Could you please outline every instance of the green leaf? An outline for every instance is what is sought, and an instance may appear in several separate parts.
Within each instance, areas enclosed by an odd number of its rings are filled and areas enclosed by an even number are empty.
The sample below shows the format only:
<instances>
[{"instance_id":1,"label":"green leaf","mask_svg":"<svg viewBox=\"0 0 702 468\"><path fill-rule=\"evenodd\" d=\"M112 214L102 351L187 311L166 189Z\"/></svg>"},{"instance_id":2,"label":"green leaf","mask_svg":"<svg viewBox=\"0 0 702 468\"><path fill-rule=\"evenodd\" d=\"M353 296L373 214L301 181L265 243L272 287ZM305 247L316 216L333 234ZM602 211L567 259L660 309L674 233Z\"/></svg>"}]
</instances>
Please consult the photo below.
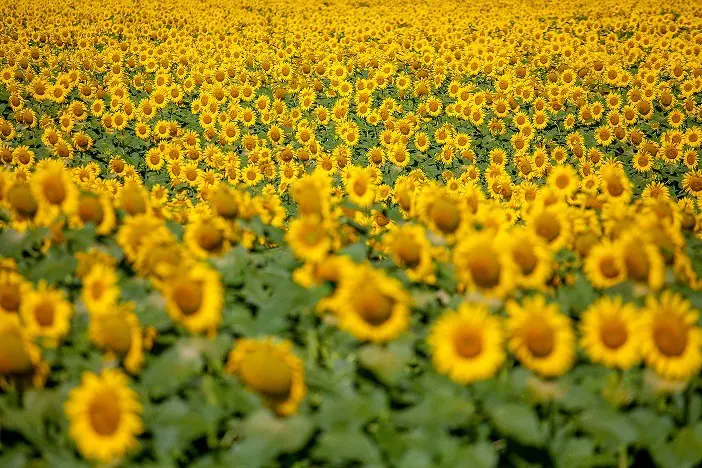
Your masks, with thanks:
<instances>
[{"instance_id":1,"label":"green leaf","mask_svg":"<svg viewBox=\"0 0 702 468\"><path fill-rule=\"evenodd\" d=\"M173 397L160 404L152 407L148 420L150 424L150 429L154 436L154 448L158 457L162 460L180 456L191 441L205 434L213 428L212 421L208 421L207 406L198 404L193 400L185 401L178 397Z\"/></svg>"},{"instance_id":2,"label":"green leaf","mask_svg":"<svg viewBox=\"0 0 702 468\"><path fill-rule=\"evenodd\" d=\"M636 425L624 414L608 409L592 408L583 412L578 419L581 428L586 432L592 435L601 446L613 449L617 449L622 446L629 446L638 438L638 431Z\"/></svg>"},{"instance_id":3,"label":"green leaf","mask_svg":"<svg viewBox=\"0 0 702 468\"><path fill-rule=\"evenodd\" d=\"M533 408L522 404L514 403L505 403L492 406L487 409L489 417L491 421L501 435L511 438L525 445L539 447L543 445L545 440L544 432L541 427L539 420Z\"/></svg>"},{"instance_id":4,"label":"green leaf","mask_svg":"<svg viewBox=\"0 0 702 468\"><path fill-rule=\"evenodd\" d=\"M660 444L652 448L651 453L656 463L665 468L690 468L694 466L698 466L702 460L702 424L698 424L694 426L682 428L677 434L672 442Z\"/></svg>"},{"instance_id":5,"label":"green leaf","mask_svg":"<svg viewBox=\"0 0 702 468\"><path fill-rule=\"evenodd\" d=\"M142 384L145 390L153 397L158 398L170 395L177 391L202 370L204 363L201 346L195 339L181 339L172 347L148 364L142 376Z\"/></svg>"},{"instance_id":6,"label":"green leaf","mask_svg":"<svg viewBox=\"0 0 702 468\"><path fill-rule=\"evenodd\" d=\"M355 461L367 464L379 464L381 460L381 455L378 447L374 444L370 438L359 430L333 430L323 433L320 437L314 451L314 456L326 460L336 465Z\"/></svg>"},{"instance_id":7,"label":"green leaf","mask_svg":"<svg viewBox=\"0 0 702 468\"><path fill-rule=\"evenodd\" d=\"M669 435L674 428L673 418L668 415L659 415L651 409L647 408L637 408L628 413L633 424L637 427L639 438L638 443L644 447L652 447L658 444L666 441Z\"/></svg>"},{"instance_id":8,"label":"green leaf","mask_svg":"<svg viewBox=\"0 0 702 468\"><path fill-rule=\"evenodd\" d=\"M269 447L273 450L284 453L292 453L302 448L309 439L315 427L309 417L302 415L298 415L286 418L280 418L275 416L268 409L260 409L249 416L244 423L244 432L247 437L259 438L264 439L269 443Z\"/></svg>"}]
</instances>

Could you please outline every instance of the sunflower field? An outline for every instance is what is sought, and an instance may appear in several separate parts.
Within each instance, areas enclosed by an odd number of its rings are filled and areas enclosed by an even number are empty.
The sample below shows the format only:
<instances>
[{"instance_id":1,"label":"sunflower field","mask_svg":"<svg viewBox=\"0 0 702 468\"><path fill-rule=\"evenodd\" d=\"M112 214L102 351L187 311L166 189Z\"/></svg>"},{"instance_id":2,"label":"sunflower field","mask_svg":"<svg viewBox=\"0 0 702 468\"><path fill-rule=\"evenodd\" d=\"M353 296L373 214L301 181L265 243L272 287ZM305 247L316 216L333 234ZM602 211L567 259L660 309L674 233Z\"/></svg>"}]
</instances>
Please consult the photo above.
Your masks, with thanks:
<instances>
[{"instance_id":1,"label":"sunflower field","mask_svg":"<svg viewBox=\"0 0 702 468\"><path fill-rule=\"evenodd\" d=\"M416 0L377 2L358 0L65 0L18 0L0 5L0 363L0 468L141 467L642 467L690 468L702 465L702 6L696 0Z\"/></svg>"}]
</instances>

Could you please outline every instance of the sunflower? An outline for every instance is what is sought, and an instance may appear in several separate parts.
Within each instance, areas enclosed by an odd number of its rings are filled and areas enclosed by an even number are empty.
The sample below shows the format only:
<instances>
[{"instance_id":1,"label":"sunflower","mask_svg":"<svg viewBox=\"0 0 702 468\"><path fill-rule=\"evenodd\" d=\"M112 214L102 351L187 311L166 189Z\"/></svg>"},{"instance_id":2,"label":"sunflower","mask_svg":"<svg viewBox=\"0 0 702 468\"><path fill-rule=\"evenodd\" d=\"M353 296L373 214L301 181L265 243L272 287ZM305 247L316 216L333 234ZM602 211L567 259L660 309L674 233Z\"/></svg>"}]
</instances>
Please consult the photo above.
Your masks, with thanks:
<instances>
[{"instance_id":1,"label":"sunflower","mask_svg":"<svg viewBox=\"0 0 702 468\"><path fill-rule=\"evenodd\" d=\"M521 286L528 289L543 289L552 271L552 253L543 239L535 234L530 230L523 228L514 228L506 237L506 249L512 261L515 266L516 282Z\"/></svg>"},{"instance_id":2,"label":"sunflower","mask_svg":"<svg viewBox=\"0 0 702 468\"><path fill-rule=\"evenodd\" d=\"M335 295L335 300L332 306L334 311L339 318L339 326L361 340L377 342L385 342L395 338L405 331L409 323L410 307L411 298L398 280L388 277L383 271L375 269L369 265L358 265L342 273Z\"/></svg>"},{"instance_id":3,"label":"sunflower","mask_svg":"<svg viewBox=\"0 0 702 468\"><path fill-rule=\"evenodd\" d=\"M603 164L598 173L602 193L609 199L619 199L628 201L632 194L631 183L619 161L614 162L607 162Z\"/></svg>"},{"instance_id":4,"label":"sunflower","mask_svg":"<svg viewBox=\"0 0 702 468\"><path fill-rule=\"evenodd\" d=\"M527 227L540 237L544 239L552 251L557 251L566 246L570 240L572 228L568 215L568 207L561 203L557 203L549 205L538 205L533 207L526 219L526 223Z\"/></svg>"},{"instance_id":5,"label":"sunflower","mask_svg":"<svg viewBox=\"0 0 702 468\"><path fill-rule=\"evenodd\" d=\"M349 257L338 255L329 255L317 262L307 262L301 267L293 271L292 276L293 281L305 288L310 288L327 282L335 285L339 283L342 273L354 267L353 263Z\"/></svg>"},{"instance_id":6,"label":"sunflower","mask_svg":"<svg viewBox=\"0 0 702 468\"><path fill-rule=\"evenodd\" d=\"M228 224L223 218L215 216L198 216L189 222L185 229L183 239L184 243L195 256L199 258L207 258L213 256L219 256L225 253L230 247L231 230Z\"/></svg>"},{"instance_id":7,"label":"sunflower","mask_svg":"<svg viewBox=\"0 0 702 468\"><path fill-rule=\"evenodd\" d=\"M138 274L149 278L153 281L159 284L176 273L180 270L189 267L193 261L193 257L189 255L189 251L169 232L157 234L147 236L144 240L133 265L133 267Z\"/></svg>"},{"instance_id":8,"label":"sunflower","mask_svg":"<svg viewBox=\"0 0 702 468\"><path fill-rule=\"evenodd\" d=\"M549 186L564 198L570 196L575 192L576 192L580 184L580 181L577 173L573 167L569 165L558 165L553 168L549 174L548 181Z\"/></svg>"},{"instance_id":9,"label":"sunflower","mask_svg":"<svg viewBox=\"0 0 702 468\"><path fill-rule=\"evenodd\" d=\"M6 384L16 383L21 384L28 378L37 388L43 385L46 373L46 368L41 361L41 353L39 347L33 343L20 321L18 316L0 313L0 387L4 388Z\"/></svg>"},{"instance_id":10,"label":"sunflower","mask_svg":"<svg viewBox=\"0 0 702 468\"><path fill-rule=\"evenodd\" d=\"M127 259L133 262L137 259L140 249L146 238L154 235L167 236L171 233L163 223L163 221L147 214L131 216L126 218L117 233L117 241L124 252Z\"/></svg>"},{"instance_id":11,"label":"sunflower","mask_svg":"<svg viewBox=\"0 0 702 468\"><path fill-rule=\"evenodd\" d=\"M89 335L91 340L99 347L107 352L109 357L115 356L122 360L127 371L133 374L139 371L144 361L142 331L139 321L133 310L133 303L115 305L108 310L104 311L100 314L93 314L90 319Z\"/></svg>"},{"instance_id":12,"label":"sunflower","mask_svg":"<svg viewBox=\"0 0 702 468\"><path fill-rule=\"evenodd\" d=\"M99 375L87 371L83 376L80 386L71 390L64 409L70 423L69 433L75 442L79 452L86 458L106 463L119 459L138 445L137 437L143 430L141 416L142 407L137 393L129 387L128 379L121 371L113 369L106 369Z\"/></svg>"},{"instance_id":13,"label":"sunflower","mask_svg":"<svg viewBox=\"0 0 702 468\"><path fill-rule=\"evenodd\" d=\"M325 257L332 246L332 238L328 223L318 216L312 215L296 218L290 222L285 238L286 241L296 256L306 261L316 262Z\"/></svg>"},{"instance_id":14,"label":"sunflower","mask_svg":"<svg viewBox=\"0 0 702 468\"><path fill-rule=\"evenodd\" d=\"M642 338L641 350L646 365L664 378L676 380L686 380L699 374L702 367L702 330L697 326L699 313L691 307L690 302L676 293L665 291L657 298L653 296L647 296L640 323Z\"/></svg>"},{"instance_id":15,"label":"sunflower","mask_svg":"<svg viewBox=\"0 0 702 468\"><path fill-rule=\"evenodd\" d=\"M584 271L590 281L595 287L604 289L611 287L625 280L627 275L627 267L624 259L621 253L621 244L605 240L590 250L585 262Z\"/></svg>"},{"instance_id":16,"label":"sunflower","mask_svg":"<svg viewBox=\"0 0 702 468\"><path fill-rule=\"evenodd\" d=\"M329 196L331 188L331 181L328 175L321 171L317 171L310 175L306 175L296 180L292 184L292 195L295 202L301 215L315 214L322 216L326 216L329 211Z\"/></svg>"},{"instance_id":17,"label":"sunflower","mask_svg":"<svg viewBox=\"0 0 702 468\"><path fill-rule=\"evenodd\" d=\"M637 330L638 312L633 304L623 302L622 298L618 296L612 297L604 296L589 306L582 315L580 324L581 338L581 346L592 361L609 367L628 369L640 362L640 335Z\"/></svg>"},{"instance_id":18,"label":"sunflower","mask_svg":"<svg viewBox=\"0 0 702 468\"><path fill-rule=\"evenodd\" d=\"M151 213L151 207L149 201L149 195L147 189L137 182L130 181L120 188L115 201L115 206L122 209L131 216Z\"/></svg>"},{"instance_id":19,"label":"sunflower","mask_svg":"<svg viewBox=\"0 0 702 468\"><path fill-rule=\"evenodd\" d=\"M430 284L435 281L434 268L434 263L432 257L432 247L427 237L425 228L419 225L408 224L392 228L383 238L383 244L385 249L393 259L397 265L403 267L406 274L411 281L425 282Z\"/></svg>"},{"instance_id":20,"label":"sunflower","mask_svg":"<svg viewBox=\"0 0 702 468\"><path fill-rule=\"evenodd\" d=\"M62 162L51 160L43 160L40 168L38 167L31 180L31 187L34 195L39 203L41 213L45 213L46 219L53 219L59 212L68 213L75 209L79 193L77 188L73 182L70 171L65 169Z\"/></svg>"},{"instance_id":21,"label":"sunflower","mask_svg":"<svg viewBox=\"0 0 702 468\"><path fill-rule=\"evenodd\" d=\"M470 224L470 217L466 203L462 203L461 199L458 195L451 192L444 187L434 183L430 183L422 188L417 199L417 209L419 216L431 230L443 236L449 241L453 241L463 233Z\"/></svg>"},{"instance_id":22,"label":"sunflower","mask_svg":"<svg viewBox=\"0 0 702 468\"><path fill-rule=\"evenodd\" d=\"M490 230L484 230L466 237L456 245L453 254L453 261L456 267L456 275L463 285L471 291L477 291L488 295L502 298L511 293L515 285L516 277L516 267L509 252L502 247L504 240L504 236L495 236Z\"/></svg>"},{"instance_id":23,"label":"sunflower","mask_svg":"<svg viewBox=\"0 0 702 468\"><path fill-rule=\"evenodd\" d=\"M173 320L181 324L192 333L209 332L214 332L221 319L223 296L223 290L219 273L204 264L199 263L184 271L180 271L172 277L162 287L164 296L166 300L168 313Z\"/></svg>"},{"instance_id":24,"label":"sunflower","mask_svg":"<svg viewBox=\"0 0 702 468\"><path fill-rule=\"evenodd\" d=\"M514 301L510 301L507 305L508 318L506 324L509 340L508 346L510 350L522 364L542 375L549 377L561 375L567 371L573 363L575 358L575 336L568 317L559 312L558 304L547 304L543 296L537 295L524 298L521 305Z\"/></svg>"},{"instance_id":25,"label":"sunflower","mask_svg":"<svg viewBox=\"0 0 702 468\"><path fill-rule=\"evenodd\" d=\"M375 196L376 184L372 181L366 168L358 167L349 167L347 175L344 180L347 193L350 201L355 204L361 207L366 207L373 203Z\"/></svg>"},{"instance_id":26,"label":"sunflower","mask_svg":"<svg viewBox=\"0 0 702 468\"><path fill-rule=\"evenodd\" d=\"M456 311L447 311L438 318L431 328L427 341L432 351L432 358L434 366L438 372L448 375L451 380L461 384L468 384L476 381L488 379L495 375L504 362L506 357L503 345L504 339L502 325L500 319L491 315L485 306L462 303Z\"/></svg>"},{"instance_id":27,"label":"sunflower","mask_svg":"<svg viewBox=\"0 0 702 468\"><path fill-rule=\"evenodd\" d=\"M229 355L226 369L230 373L234 374L251 390L260 395L267 405L271 407L277 414L285 416L295 413L305 396L307 391L304 379L304 367L301 359L291 352L291 343L287 341L277 342L270 338L265 338L260 340L241 338L236 343Z\"/></svg>"},{"instance_id":28,"label":"sunflower","mask_svg":"<svg viewBox=\"0 0 702 468\"><path fill-rule=\"evenodd\" d=\"M89 222L93 223L96 228L96 233L100 235L106 235L110 234L116 223L116 218L113 206L110 200L107 196L90 193L82 193L79 197L75 206L75 210L71 213L70 222L72 227L78 228Z\"/></svg>"},{"instance_id":29,"label":"sunflower","mask_svg":"<svg viewBox=\"0 0 702 468\"><path fill-rule=\"evenodd\" d=\"M651 289L656 290L662 287L665 277L665 265L663 257L660 252L658 246L648 241L634 228L621 236L617 243L620 247L622 256L625 264L627 277L631 280L648 285Z\"/></svg>"},{"instance_id":30,"label":"sunflower","mask_svg":"<svg viewBox=\"0 0 702 468\"><path fill-rule=\"evenodd\" d=\"M42 338L47 346L56 347L62 338L68 334L71 325L70 321L73 311L71 303L67 300L63 291L48 286L44 280L40 281L36 290L29 292L22 302L20 314L29 336Z\"/></svg>"},{"instance_id":31,"label":"sunflower","mask_svg":"<svg viewBox=\"0 0 702 468\"><path fill-rule=\"evenodd\" d=\"M111 309L115 306L120 294L120 290L117 284L118 280L117 274L113 266L104 264L96 264L91 269L82 279L83 284L81 298L87 309L92 315L98 315L111 312Z\"/></svg>"},{"instance_id":32,"label":"sunflower","mask_svg":"<svg viewBox=\"0 0 702 468\"><path fill-rule=\"evenodd\" d=\"M32 286L30 282L25 279L22 275L13 271L6 271L0 270L0 315L5 314L19 314L20 309L25 297L31 292Z\"/></svg>"}]
</instances>

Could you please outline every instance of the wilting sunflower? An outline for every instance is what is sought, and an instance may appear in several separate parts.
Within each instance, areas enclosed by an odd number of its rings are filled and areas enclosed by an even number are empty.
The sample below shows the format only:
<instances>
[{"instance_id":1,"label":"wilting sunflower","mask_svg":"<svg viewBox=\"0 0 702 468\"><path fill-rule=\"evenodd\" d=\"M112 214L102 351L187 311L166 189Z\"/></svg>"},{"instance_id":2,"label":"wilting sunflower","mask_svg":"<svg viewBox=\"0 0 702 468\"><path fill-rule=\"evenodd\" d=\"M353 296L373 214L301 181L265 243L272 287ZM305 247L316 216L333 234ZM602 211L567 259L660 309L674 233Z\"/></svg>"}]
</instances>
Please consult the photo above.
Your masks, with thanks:
<instances>
[{"instance_id":1,"label":"wilting sunflower","mask_svg":"<svg viewBox=\"0 0 702 468\"><path fill-rule=\"evenodd\" d=\"M98 315L94 314L90 319L89 335L91 340L100 348L107 352L109 357L115 356L123 361L125 369L133 374L139 371L144 361L142 331L139 321L133 310L133 303L112 306L109 311L105 311Z\"/></svg>"},{"instance_id":2,"label":"wilting sunflower","mask_svg":"<svg viewBox=\"0 0 702 468\"><path fill-rule=\"evenodd\" d=\"M238 376L241 381L251 390L259 394L272 409L280 415L289 415L295 412L306 395L306 388L304 380L304 367L302 361L292 353L290 341L276 342L271 338L259 340L240 338L228 356L227 371Z\"/></svg>"},{"instance_id":3,"label":"wilting sunflower","mask_svg":"<svg viewBox=\"0 0 702 468\"><path fill-rule=\"evenodd\" d=\"M382 270L378 270L369 265L363 264L343 272L335 294L335 300L330 304L339 319L339 326L361 340L377 342L382 342L391 340L403 333L408 326L410 309L410 297L398 280L388 277Z\"/></svg>"},{"instance_id":4,"label":"wilting sunflower","mask_svg":"<svg viewBox=\"0 0 702 468\"><path fill-rule=\"evenodd\" d=\"M538 373L548 377L562 375L570 368L575 358L575 336L568 317L559 312L558 305L553 303L547 304L543 296L537 295L524 298L521 305L514 301L510 301L507 305L508 318L506 323L509 339L508 346L510 350L524 366Z\"/></svg>"},{"instance_id":5,"label":"wilting sunflower","mask_svg":"<svg viewBox=\"0 0 702 468\"><path fill-rule=\"evenodd\" d=\"M464 303L459 306L457 311L448 311L438 318L432 327L427 340L432 350L432 357L435 368L441 373L449 376L453 381L463 384L467 384L480 380L484 380L494 376L505 360L506 355L503 345L504 339L502 325L500 319L491 315L486 306Z\"/></svg>"},{"instance_id":6,"label":"wilting sunflower","mask_svg":"<svg viewBox=\"0 0 702 468\"><path fill-rule=\"evenodd\" d=\"M627 369L640 362L640 336L638 332L637 322L639 318L637 308L632 304L623 302L620 296L612 297L604 296L589 306L582 315L580 326L582 336L581 344L591 361L602 364L608 367Z\"/></svg>"},{"instance_id":7,"label":"wilting sunflower","mask_svg":"<svg viewBox=\"0 0 702 468\"><path fill-rule=\"evenodd\" d=\"M502 247L506 239L502 236L495 236L491 231L481 231L465 237L458 243L454 250L453 261L456 266L456 275L463 285L471 291L477 291L484 294L499 297L504 297L512 291L515 285L516 274L516 267L508 251Z\"/></svg>"},{"instance_id":8,"label":"wilting sunflower","mask_svg":"<svg viewBox=\"0 0 702 468\"><path fill-rule=\"evenodd\" d=\"M46 370L41 362L41 353L39 347L33 343L20 321L18 316L0 313L0 387L4 387L4 384L23 383L27 378L36 386L43 386Z\"/></svg>"},{"instance_id":9,"label":"wilting sunflower","mask_svg":"<svg viewBox=\"0 0 702 468\"><path fill-rule=\"evenodd\" d=\"M697 326L698 320L698 311L691 308L691 303L676 293L665 290L658 299L654 296L647 297L640 323L642 338L641 350L645 363L658 374L665 378L676 380L686 380L698 374L702 368L702 330Z\"/></svg>"},{"instance_id":10,"label":"wilting sunflower","mask_svg":"<svg viewBox=\"0 0 702 468\"><path fill-rule=\"evenodd\" d=\"M71 390L69 398L64 407L65 412L70 422L69 434L75 442L79 452L86 458L106 463L119 459L138 445L137 437L143 430L141 416L142 407L137 393L129 387L128 379L120 370L106 369L99 375L87 372L83 375L81 385Z\"/></svg>"},{"instance_id":11,"label":"wilting sunflower","mask_svg":"<svg viewBox=\"0 0 702 468\"><path fill-rule=\"evenodd\" d=\"M41 337L47 346L56 347L62 338L68 334L71 325L70 321L73 311L71 303L67 300L63 291L48 286L46 282L42 280L34 291L29 292L22 302L20 314L27 331L32 337Z\"/></svg>"},{"instance_id":12,"label":"wilting sunflower","mask_svg":"<svg viewBox=\"0 0 702 468\"><path fill-rule=\"evenodd\" d=\"M30 283L20 274L13 271L0 271L0 314L4 313L9 314L19 314L22 303L27 294L31 291L32 287Z\"/></svg>"},{"instance_id":13,"label":"wilting sunflower","mask_svg":"<svg viewBox=\"0 0 702 468\"><path fill-rule=\"evenodd\" d=\"M182 325L193 333L214 332L221 319L221 313L223 298L223 292L219 272L201 263L179 272L162 285L163 293L167 303L167 310L171 318Z\"/></svg>"},{"instance_id":14,"label":"wilting sunflower","mask_svg":"<svg viewBox=\"0 0 702 468\"><path fill-rule=\"evenodd\" d=\"M332 239L329 227L329 223L317 215L309 215L294 219L290 222L285 239L295 255L297 257L306 261L313 262L319 261L326 256L332 246Z\"/></svg>"},{"instance_id":15,"label":"wilting sunflower","mask_svg":"<svg viewBox=\"0 0 702 468\"><path fill-rule=\"evenodd\" d=\"M384 248L397 264L403 268L408 277L411 281L424 282L431 284L435 281L434 270L434 263L432 257L432 246L427 237L425 228L420 225L413 225L408 223L392 229L384 236L383 241Z\"/></svg>"},{"instance_id":16,"label":"wilting sunflower","mask_svg":"<svg viewBox=\"0 0 702 468\"><path fill-rule=\"evenodd\" d=\"M626 264L623 258L620 243L606 240L593 247L590 251L585 261L584 270L589 280L595 287L604 289L611 287L625 280L627 273Z\"/></svg>"},{"instance_id":17,"label":"wilting sunflower","mask_svg":"<svg viewBox=\"0 0 702 468\"><path fill-rule=\"evenodd\" d=\"M109 313L119 298L120 291L117 284L118 280L117 274L112 266L103 264L96 264L91 269L89 273L85 275L82 281L83 285L82 289L81 298L87 309L92 314L96 314Z\"/></svg>"}]
</instances>

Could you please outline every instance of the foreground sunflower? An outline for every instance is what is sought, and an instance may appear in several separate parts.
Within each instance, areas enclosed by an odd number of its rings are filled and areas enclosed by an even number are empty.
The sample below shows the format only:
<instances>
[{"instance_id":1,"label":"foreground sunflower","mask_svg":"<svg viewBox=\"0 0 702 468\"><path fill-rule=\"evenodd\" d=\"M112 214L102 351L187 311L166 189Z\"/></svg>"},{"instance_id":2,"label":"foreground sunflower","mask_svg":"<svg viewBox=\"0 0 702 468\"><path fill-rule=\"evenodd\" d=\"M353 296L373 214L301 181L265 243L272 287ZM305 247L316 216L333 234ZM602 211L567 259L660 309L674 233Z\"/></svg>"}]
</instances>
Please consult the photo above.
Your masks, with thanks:
<instances>
[{"instance_id":1,"label":"foreground sunflower","mask_svg":"<svg viewBox=\"0 0 702 468\"><path fill-rule=\"evenodd\" d=\"M507 305L508 318L506 323L509 337L508 347L521 363L531 370L548 377L559 376L566 372L571 366L575 358L575 336L571 327L570 320L560 312L556 304L547 304L544 296L536 295L524 299L521 305L514 301L510 301Z\"/></svg>"},{"instance_id":2,"label":"foreground sunflower","mask_svg":"<svg viewBox=\"0 0 702 468\"><path fill-rule=\"evenodd\" d=\"M582 336L581 345L591 360L609 367L627 369L640 362L640 338L637 327L638 317L637 311L634 305L629 303L624 303L621 297L611 297L605 296L589 306L582 316L580 326Z\"/></svg>"},{"instance_id":3,"label":"foreground sunflower","mask_svg":"<svg viewBox=\"0 0 702 468\"><path fill-rule=\"evenodd\" d=\"M31 341L30 337L23 328L19 320L18 316L0 313L0 387L5 384L23 381L27 378L36 386L42 386L45 374L41 361L41 353L39 347Z\"/></svg>"},{"instance_id":4,"label":"foreground sunflower","mask_svg":"<svg viewBox=\"0 0 702 468\"><path fill-rule=\"evenodd\" d=\"M81 298L87 309L92 314L97 315L105 312L109 312L118 299L120 292L119 288L117 284L118 280L117 274L112 266L101 264L97 264L91 268L90 272L83 278L83 285L81 294Z\"/></svg>"},{"instance_id":5,"label":"foreground sunflower","mask_svg":"<svg viewBox=\"0 0 702 468\"><path fill-rule=\"evenodd\" d=\"M40 337L47 346L56 347L59 343L68 333L71 325L70 321L73 311L71 303L67 300L64 292L49 286L41 280L36 290L30 292L23 301L20 311L23 323L28 333L33 337Z\"/></svg>"},{"instance_id":6,"label":"foreground sunflower","mask_svg":"<svg viewBox=\"0 0 702 468\"><path fill-rule=\"evenodd\" d=\"M20 274L13 271L0 271L0 314L4 313L11 314L18 314L23 300L31 290L31 284Z\"/></svg>"},{"instance_id":7,"label":"foreground sunflower","mask_svg":"<svg viewBox=\"0 0 702 468\"><path fill-rule=\"evenodd\" d=\"M458 244L453 251L453 261L456 267L457 276L463 285L470 291L476 291L491 296L502 298L508 295L514 289L516 267L509 253L503 246L505 239L500 236L496 237L489 231L483 231L465 237Z\"/></svg>"},{"instance_id":8,"label":"foreground sunflower","mask_svg":"<svg viewBox=\"0 0 702 468\"><path fill-rule=\"evenodd\" d=\"M500 319L491 315L485 306L464 303L459 306L457 311L449 311L445 313L436 321L432 327L427 340L432 350L432 357L435 368L441 373L448 375L453 381L463 384L467 384L480 380L484 380L494 376L504 362L506 355L503 346L504 337Z\"/></svg>"},{"instance_id":9,"label":"foreground sunflower","mask_svg":"<svg viewBox=\"0 0 702 468\"><path fill-rule=\"evenodd\" d=\"M108 369L97 375L89 372L84 374L80 386L71 390L69 398L64 407L65 412L70 422L69 434L75 442L79 452L86 458L106 463L119 459L138 444L136 437L144 430L140 415L142 408L137 393L130 388L127 377L119 370Z\"/></svg>"},{"instance_id":10,"label":"foreground sunflower","mask_svg":"<svg viewBox=\"0 0 702 468\"><path fill-rule=\"evenodd\" d=\"M306 395L306 388L304 380L304 367L302 361L290 351L291 345L288 341L276 342L269 338L258 340L242 338L238 340L229 355L227 366L227 371L238 376L241 381L251 390L259 394L272 409L280 415L289 415L295 412Z\"/></svg>"},{"instance_id":11,"label":"foreground sunflower","mask_svg":"<svg viewBox=\"0 0 702 468\"><path fill-rule=\"evenodd\" d=\"M118 305L112 305L110 309L98 314L93 314L90 319L89 336L93 342L107 353L107 358L116 357L121 360L129 373L134 374L138 372L143 364L144 360L142 330L137 316L133 311L134 307L133 303Z\"/></svg>"},{"instance_id":12,"label":"foreground sunflower","mask_svg":"<svg viewBox=\"0 0 702 468\"><path fill-rule=\"evenodd\" d=\"M404 332L408 325L411 299L409 295L398 280L388 277L382 270L378 270L369 265L359 265L344 273L337 288L331 307L339 318L339 326L361 340L380 342L392 340Z\"/></svg>"},{"instance_id":13,"label":"foreground sunflower","mask_svg":"<svg viewBox=\"0 0 702 468\"><path fill-rule=\"evenodd\" d=\"M397 265L403 267L406 274L411 281L420 282L425 282L430 284L435 282L434 267L434 262L432 258L432 246L426 235L426 231L424 227L408 223L390 230L383 238L383 244L387 252L393 259Z\"/></svg>"},{"instance_id":14,"label":"foreground sunflower","mask_svg":"<svg viewBox=\"0 0 702 468\"><path fill-rule=\"evenodd\" d=\"M676 293L665 290L658 299L654 296L647 297L640 324L642 336L642 342L641 349L645 363L658 374L667 379L680 380L686 380L698 374L702 368L702 330L696 325L698 321L698 312L691 308L691 303Z\"/></svg>"},{"instance_id":15,"label":"foreground sunflower","mask_svg":"<svg viewBox=\"0 0 702 468\"><path fill-rule=\"evenodd\" d=\"M223 290L219 273L204 264L196 264L190 269L172 277L162 287L167 304L167 310L170 317L193 333L214 332L221 319L221 312L223 300Z\"/></svg>"}]
</instances>

